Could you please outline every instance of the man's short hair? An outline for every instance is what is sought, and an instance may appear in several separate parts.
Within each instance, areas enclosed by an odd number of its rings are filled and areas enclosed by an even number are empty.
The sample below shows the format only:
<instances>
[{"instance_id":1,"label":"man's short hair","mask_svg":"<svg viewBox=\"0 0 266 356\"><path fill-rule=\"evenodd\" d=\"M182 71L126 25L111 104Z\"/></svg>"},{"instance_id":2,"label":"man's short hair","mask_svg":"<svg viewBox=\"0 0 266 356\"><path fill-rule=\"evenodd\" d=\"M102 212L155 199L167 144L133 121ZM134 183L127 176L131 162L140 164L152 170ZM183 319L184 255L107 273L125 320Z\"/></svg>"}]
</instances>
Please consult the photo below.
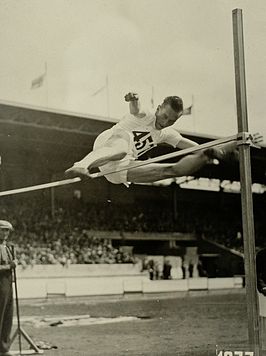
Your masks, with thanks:
<instances>
[{"instance_id":1,"label":"man's short hair","mask_svg":"<svg viewBox=\"0 0 266 356\"><path fill-rule=\"evenodd\" d=\"M182 112L183 110L183 101L180 97L176 96L169 96L164 99L163 104L169 104L174 111L178 113Z\"/></svg>"}]
</instances>

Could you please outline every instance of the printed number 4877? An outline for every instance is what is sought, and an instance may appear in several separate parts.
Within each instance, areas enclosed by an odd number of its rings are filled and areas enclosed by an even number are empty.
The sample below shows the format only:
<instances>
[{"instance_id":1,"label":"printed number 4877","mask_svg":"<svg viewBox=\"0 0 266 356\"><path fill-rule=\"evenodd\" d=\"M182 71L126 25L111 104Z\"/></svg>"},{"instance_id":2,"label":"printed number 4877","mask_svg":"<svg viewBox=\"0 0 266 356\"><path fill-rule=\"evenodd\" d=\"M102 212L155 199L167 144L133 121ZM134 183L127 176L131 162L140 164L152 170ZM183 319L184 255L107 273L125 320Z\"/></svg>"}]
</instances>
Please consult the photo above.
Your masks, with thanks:
<instances>
[{"instance_id":1,"label":"printed number 4877","mask_svg":"<svg viewBox=\"0 0 266 356\"><path fill-rule=\"evenodd\" d=\"M254 352L252 351L219 351L218 355L216 356L254 356Z\"/></svg>"}]
</instances>

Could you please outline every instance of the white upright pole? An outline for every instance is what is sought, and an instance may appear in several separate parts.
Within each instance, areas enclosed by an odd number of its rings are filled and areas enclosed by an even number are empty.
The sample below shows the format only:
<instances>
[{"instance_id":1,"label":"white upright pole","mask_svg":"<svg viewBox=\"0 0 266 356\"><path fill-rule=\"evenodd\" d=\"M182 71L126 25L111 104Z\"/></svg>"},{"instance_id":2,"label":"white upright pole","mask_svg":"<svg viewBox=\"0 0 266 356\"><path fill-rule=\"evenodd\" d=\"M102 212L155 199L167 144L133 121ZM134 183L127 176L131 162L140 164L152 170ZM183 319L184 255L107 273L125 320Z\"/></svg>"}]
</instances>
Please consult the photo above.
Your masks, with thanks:
<instances>
[{"instance_id":1,"label":"white upright pole","mask_svg":"<svg viewBox=\"0 0 266 356\"><path fill-rule=\"evenodd\" d=\"M248 320L248 331L250 347L254 348L255 355L260 355L259 317L259 313L257 291L256 267L255 260L255 243L254 220L253 211L252 188L250 149L249 144L242 144L239 146L240 160L240 173L241 193L242 215L243 230L244 250L244 256L246 283L247 310ZM232 14L233 24L234 53L236 94L237 110L238 132L248 132L248 122L245 73L244 41L243 34L243 18L241 9L235 9Z\"/></svg>"},{"instance_id":2,"label":"white upright pole","mask_svg":"<svg viewBox=\"0 0 266 356\"><path fill-rule=\"evenodd\" d=\"M45 75L45 80L46 84L45 82L46 94L46 108L48 108L48 94L49 96L48 89L48 73L47 62L45 62L45 72L44 77Z\"/></svg>"},{"instance_id":3,"label":"white upright pole","mask_svg":"<svg viewBox=\"0 0 266 356\"><path fill-rule=\"evenodd\" d=\"M110 118L110 99L109 84L109 78L107 74L106 77L106 92L107 108L107 117Z\"/></svg>"}]
</instances>

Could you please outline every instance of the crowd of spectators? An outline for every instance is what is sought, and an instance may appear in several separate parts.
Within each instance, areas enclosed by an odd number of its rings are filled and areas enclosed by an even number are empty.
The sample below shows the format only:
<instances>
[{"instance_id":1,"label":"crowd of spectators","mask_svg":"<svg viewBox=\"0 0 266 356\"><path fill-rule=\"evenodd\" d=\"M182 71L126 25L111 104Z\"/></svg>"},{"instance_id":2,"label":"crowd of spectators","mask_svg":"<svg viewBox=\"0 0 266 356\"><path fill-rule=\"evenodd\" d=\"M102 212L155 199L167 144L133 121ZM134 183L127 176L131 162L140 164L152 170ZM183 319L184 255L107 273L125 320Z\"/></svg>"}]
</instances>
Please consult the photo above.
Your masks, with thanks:
<instances>
[{"instance_id":1,"label":"crowd of spectators","mask_svg":"<svg viewBox=\"0 0 266 356\"><path fill-rule=\"evenodd\" d=\"M75 210L70 205L69 209L60 207L54 211L54 215L52 217L49 205L42 206L38 201L31 201L30 203L17 201L14 205L12 201L8 204L0 205L1 218L11 221L15 229L12 235L12 240L16 245L17 258L20 264L25 267L29 265L33 266L37 264L60 264L64 266L69 266L70 264L129 263L135 262L133 256L121 247L113 247L107 231L105 237L98 237L95 231L100 229L95 225L95 221L97 214L97 210L90 214L86 214L84 210ZM101 215L99 211L99 219Z\"/></svg>"},{"instance_id":2,"label":"crowd of spectators","mask_svg":"<svg viewBox=\"0 0 266 356\"><path fill-rule=\"evenodd\" d=\"M112 241L108 233L115 230L119 234L126 232L175 232L194 233L211 240L218 242L227 247L241 250L243 244L241 230L241 214L239 210L229 209L212 209L204 206L204 201L200 205L182 204L180 209L174 213L171 205L154 204L114 205L110 203L100 204L89 204L76 200L68 204L58 204L52 213L49 204L32 199L28 201L11 199L0 203L1 219L10 220L15 227L12 240L17 244L17 251L20 264L24 265L45 264L61 264L65 266L78 263L127 263L134 262L134 257L121 247L112 247ZM265 227L265 219L256 216L256 225L257 239L259 242ZM104 238L97 236L97 231L105 231Z\"/></svg>"}]
</instances>

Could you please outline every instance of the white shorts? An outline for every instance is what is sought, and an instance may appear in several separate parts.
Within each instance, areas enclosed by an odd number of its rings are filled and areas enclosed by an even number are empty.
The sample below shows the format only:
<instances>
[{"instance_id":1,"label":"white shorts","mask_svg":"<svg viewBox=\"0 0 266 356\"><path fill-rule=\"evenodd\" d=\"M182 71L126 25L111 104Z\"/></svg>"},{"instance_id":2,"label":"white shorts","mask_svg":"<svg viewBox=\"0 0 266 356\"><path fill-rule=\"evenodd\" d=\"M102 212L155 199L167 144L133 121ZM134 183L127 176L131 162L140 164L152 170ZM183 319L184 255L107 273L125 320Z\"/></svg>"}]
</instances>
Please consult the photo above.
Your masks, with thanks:
<instances>
[{"instance_id":1,"label":"white shorts","mask_svg":"<svg viewBox=\"0 0 266 356\"><path fill-rule=\"evenodd\" d=\"M100 167L99 168L101 172L116 171L127 166L133 161L135 160L133 156L129 152L122 160L116 161L111 161L104 165ZM127 176L128 170L124 170L120 172L111 173L113 174L104 175L106 179L110 182L114 184L125 184L127 187L130 183L127 180ZM107 141L112 135L113 133L112 128L101 133L96 139L94 143L93 149L96 149L104 146L104 145Z\"/></svg>"}]
</instances>

